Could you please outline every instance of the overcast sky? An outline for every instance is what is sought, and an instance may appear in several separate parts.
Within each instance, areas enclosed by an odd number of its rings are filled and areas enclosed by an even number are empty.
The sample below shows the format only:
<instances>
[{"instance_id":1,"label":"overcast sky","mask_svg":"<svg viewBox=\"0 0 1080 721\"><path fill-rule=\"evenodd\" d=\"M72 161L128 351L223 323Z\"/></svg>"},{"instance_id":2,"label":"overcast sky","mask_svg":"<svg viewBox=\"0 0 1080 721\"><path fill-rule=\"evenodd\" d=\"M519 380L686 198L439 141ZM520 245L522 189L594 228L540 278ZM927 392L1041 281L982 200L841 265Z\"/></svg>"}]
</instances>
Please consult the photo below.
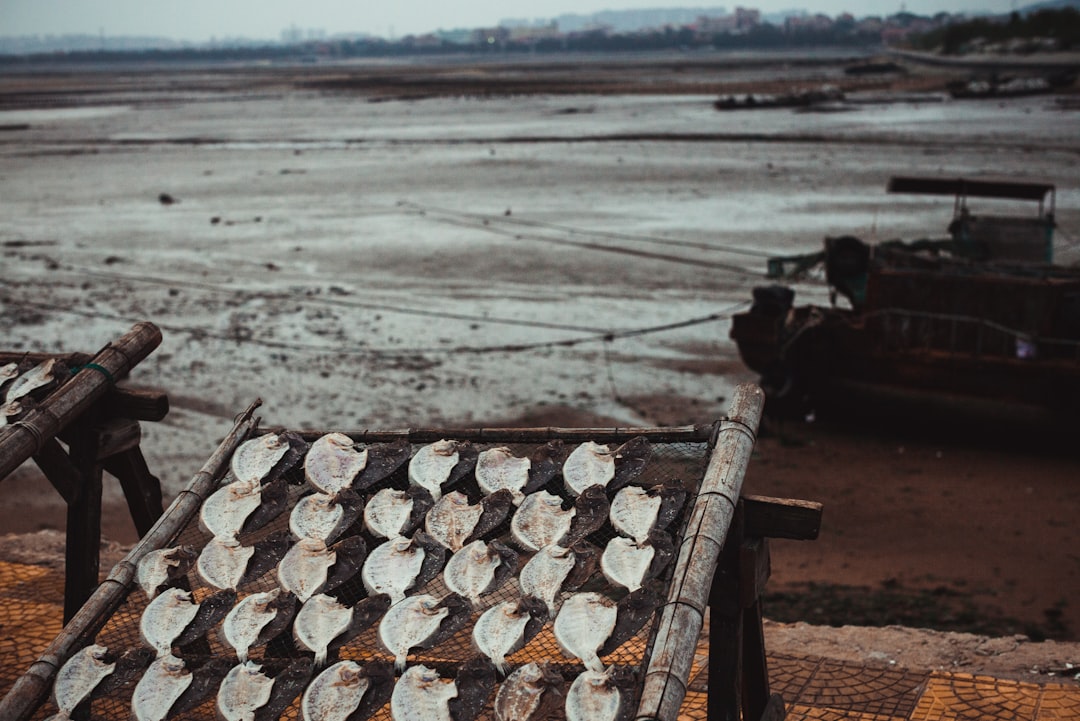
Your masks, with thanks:
<instances>
[{"instance_id":1,"label":"overcast sky","mask_svg":"<svg viewBox=\"0 0 1080 721\"><path fill-rule=\"evenodd\" d=\"M241 37L276 40L293 23L301 29L320 29L331 35L339 33L368 33L386 37L429 32L438 29L491 26L506 18L552 18L565 13L585 14L607 9L674 7L725 7L730 11L738 3L767 13L794 7L834 15L848 10L857 16L895 13L903 7L912 12L929 15L943 10L951 12L1006 11L1015 6L1015 0L783 0L745 0L737 3L664 0L460 0L453 2L442 0L306 0L302 2L273 0L0 0L0 36L86 34L163 36L192 41L205 41L215 37Z\"/></svg>"}]
</instances>

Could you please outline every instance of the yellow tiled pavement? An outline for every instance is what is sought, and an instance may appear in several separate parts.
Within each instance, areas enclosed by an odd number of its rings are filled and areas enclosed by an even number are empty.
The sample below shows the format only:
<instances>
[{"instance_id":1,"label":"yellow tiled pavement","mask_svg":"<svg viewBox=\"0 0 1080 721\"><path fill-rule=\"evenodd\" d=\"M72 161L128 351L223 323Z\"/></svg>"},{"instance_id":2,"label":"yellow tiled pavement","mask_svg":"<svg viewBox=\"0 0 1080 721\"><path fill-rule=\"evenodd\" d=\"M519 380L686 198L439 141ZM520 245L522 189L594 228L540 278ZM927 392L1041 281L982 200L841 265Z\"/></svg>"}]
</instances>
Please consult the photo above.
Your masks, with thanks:
<instances>
[{"instance_id":1,"label":"yellow tiled pavement","mask_svg":"<svg viewBox=\"0 0 1080 721\"><path fill-rule=\"evenodd\" d=\"M920 674L891 668L842 663L813 657L769 656L771 689L785 698L789 721L966 721L973 718L994 721L1080 721L1080 686L1057 684L1036 684L963 674L940 673ZM48 568L0 561L0 695L4 694L61 630L63 586L63 574ZM700 640L695 656L690 685L681 717L686 721L705 720L707 708L707 641Z\"/></svg>"}]
</instances>

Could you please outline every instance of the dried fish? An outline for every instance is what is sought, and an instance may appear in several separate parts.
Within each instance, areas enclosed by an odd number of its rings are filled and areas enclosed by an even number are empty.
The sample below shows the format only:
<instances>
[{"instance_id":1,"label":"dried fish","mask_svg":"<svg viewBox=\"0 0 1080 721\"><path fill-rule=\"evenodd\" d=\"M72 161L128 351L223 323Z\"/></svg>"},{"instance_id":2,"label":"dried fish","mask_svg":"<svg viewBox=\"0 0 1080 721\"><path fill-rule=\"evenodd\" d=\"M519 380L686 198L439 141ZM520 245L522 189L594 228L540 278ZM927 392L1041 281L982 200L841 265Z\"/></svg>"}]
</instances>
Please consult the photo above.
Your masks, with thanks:
<instances>
[{"instance_id":1,"label":"dried fish","mask_svg":"<svg viewBox=\"0 0 1080 721\"><path fill-rule=\"evenodd\" d=\"M443 572L444 581L448 589L469 599L474 605L478 605L482 595L493 592L502 586L517 571L518 561L518 554L498 541L492 541L490 545L481 540L477 540L466 546L450 558Z\"/></svg>"},{"instance_id":2,"label":"dried fish","mask_svg":"<svg viewBox=\"0 0 1080 721\"><path fill-rule=\"evenodd\" d=\"M216 538L230 539L238 536L247 517L259 506L261 499L261 484L259 478L229 482L220 488L204 501L200 510L200 521L202 526Z\"/></svg>"},{"instance_id":3,"label":"dried fish","mask_svg":"<svg viewBox=\"0 0 1080 721\"><path fill-rule=\"evenodd\" d=\"M198 556L190 546L179 546L147 552L139 561L136 574L137 582L151 601L162 589L188 573Z\"/></svg>"},{"instance_id":4,"label":"dried fish","mask_svg":"<svg viewBox=\"0 0 1080 721\"><path fill-rule=\"evenodd\" d=\"M372 594L385 593L389 595L393 603L400 601L410 589L421 587L441 571L446 559L446 549L424 532L417 531L412 538L398 537L390 539L373 549L363 567L361 575L365 588Z\"/></svg>"},{"instance_id":5,"label":"dried fish","mask_svg":"<svg viewBox=\"0 0 1080 721\"><path fill-rule=\"evenodd\" d=\"M420 448L409 462L408 475L410 484L425 488L436 502L441 497L443 488L450 486L473 470L479 454L469 441L457 441L444 439Z\"/></svg>"},{"instance_id":6,"label":"dried fish","mask_svg":"<svg viewBox=\"0 0 1080 721\"><path fill-rule=\"evenodd\" d=\"M332 664L315 678L304 693L301 703L301 718L305 721L346 721L359 705L370 684L369 678L362 674L362 666L349 659Z\"/></svg>"},{"instance_id":7,"label":"dried fish","mask_svg":"<svg viewBox=\"0 0 1080 721\"><path fill-rule=\"evenodd\" d=\"M191 592L176 588L172 588L164 591L148 604L140 619L140 632L145 642L156 651L159 657L170 653L175 640L194 619L199 609L199 604L194 601Z\"/></svg>"},{"instance_id":8,"label":"dried fish","mask_svg":"<svg viewBox=\"0 0 1080 721\"><path fill-rule=\"evenodd\" d=\"M644 541L652 529L662 530L671 524L681 511L687 495L685 488L677 480L646 488L635 486L627 486L617 492L611 504L610 519L613 527L621 534L629 537L640 543Z\"/></svg>"},{"instance_id":9,"label":"dried fish","mask_svg":"<svg viewBox=\"0 0 1080 721\"><path fill-rule=\"evenodd\" d=\"M124 652L120 657L115 660L115 670L100 681L90 694L91 699L103 697L114 694L118 697L130 697L135 684L141 679L146 669L156 658L156 652L152 649L142 645L137 645Z\"/></svg>"},{"instance_id":10,"label":"dried fish","mask_svg":"<svg viewBox=\"0 0 1080 721\"><path fill-rule=\"evenodd\" d=\"M520 667L510 674L500 687L494 702L494 710L496 721L539 721L548 717L564 701L561 689L564 679L551 665L532 662Z\"/></svg>"},{"instance_id":11,"label":"dried fish","mask_svg":"<svg viewBox=\"0 0 1080 721\"><path fill-rule=\"evenodd\" d=\"M319 539L303 538L290 548L278 566L279 586L296 595L302 603L316 593L332 591L353 577L363 565L366 555L366 546L360 536L351 536L329 547Z\"/></svg>"},{"instance_id":12,"label":"dried fish","mask_svg":"<svg viewBox=\"0 0 1080 721\"><path fill-rule=\"evenodd\" d=\"M530 456L529 480L523 490L526 495L534 492L547 485L562 469L568 453L565 444L562 440L555 439L539 447Z\"/></svg>"},{"instance_id":13,"label":"dried fish","mask_svg":"<svg viewBox=\"0 0 1080 721\"><path fill-rule=\"evenodd\" d=\"M384 594L376 594L355 602L352 607L352 618L347 629L332 640L327 647L329 657L333 658L335 653L343 646L351 641L382 618L390 607L391 603L389 595Z\"/></svg>"},{"instance_id":14,"label":"dried fish","mask_svg":"<svg viewBox=\"0 0 1080 721\"><path fill-rule=\"evenodd\" d=\"M310 486L320 492L332 495L352 486L354 480L367 464L368 454L367 449L358 449L350 437L341 433L328 433L312 443L304 462L305 477Z\"/></svg>"},{"instance_id":15,"label":"dried fish","mask_svg":"<svg viewBox=\"0 0 1080 721\"><path fill-rule=\"evenodd\" d=\"M553 624L554 636L562 651L568 656L579 658L588 670L602 671L605 665L600 661L597 651L607 641L615 626L617 618L617 606L615 602L603 595L591 592L570 595L563 604Z\"/></svg>"},{"instance_id":16,"label":"dried fish","mask_svg":"<svg viewBox=\"0 0 1080 721\"><path fill-rule=\"evenodd\" d=\"M505 489L512 493L515 505L519 505L524 499L524 488L528 484L531 459L516 457L509 447L501 446L488 449L479 453L475 473L477 482L483 494L490 494Z\"/></svg>"},{"instance_id":17,"label":"dried fish","mask_svg":"<svg viewBox=\"0 0 1080 721\"><path fill-rule=\"evenodd\" d=\"M613 652L635 635L643 628L656 611L664 603L664 595L650 584L628 594L617 603L616 623L609 637L600 647L598 651L598 656L605 656Z\"/></svg>"},{"instance_id":18,"label":"dried fish","mask_svg":"<svg viewBox=\"0 0 1080 721\"><path fill-rule=\"evenodd\" d=\"M458 551L466 544L482 537L498 527L509 514L513 506L513 496L509 490L504 489L483 497L478 504L470 505L467 496L460 492L453 491L440 498L426 515L425 526L427 532L441 544L453 551Z\"/></svg>"},{"instance_id":19,"label":"dried fish","mask_svg":"<svg viewBox=\"0 0 1080 721\"><path fill-rule=\"evenodd\" d=\"M427 594L409 597L391 606L379 623L378 634L380 642L395 656L395 666L399 671L404 669L409 652L415 649L424 649L432 647L462 628L471 618L471 606L465 598L452 592L441 600Z\"/></svg>"},{"instance_id":20,"label":"dried fish","mask_svg":"<svg viewBox=\"0 0 1080 721\"><path fill-rule=\"evenodd\" d=\"M19 364L15 362L10 362L1 366L0 367L0 388L19 375Z\"/></svg>"},{"instance_id":21,"label":"dried fish","mask_svg":"<svg viewBox=\"0 0 1080 721\"><path fill-rule=\"evenodd\" d=\"M391 716L394 721L454 721L449 711L449 701L458 695L455 680L442 678L437 671L422 665L418 665L408 669L402 674L394 688L391 698Z\"/></svg>"},{"instance_id":22,"label":"dried fish","mask_svg":"<svg viewBox=\"0 0 1080 721\"><path fill-rule=\"evenodd\" d=\"M296 613L298 599L292 594L276 588L269 591L248 596L238 603L223 620L222 629L225 640L235 649L240 662L247 661L250 648L267 643L286 629Z\"/></svg>"},{"instance_id":23,"label":"dried fish","mask_svg":"<svg viewBox=\"0 0 1080 721\"><path fill-rule=\"evenodd\" d=\"M614 476L607 485L607 491L613 492L627 485L639 477L644 470L651 455L651 443L643 436L636 436L620 446L613 453L615 468Z\"/></svg>"},{"instance_id":24,"label":"dried fish","mask_svg":"<svg viewBox=\"0 0 1080 721\"><path fill-rule=\"evenodd\" d=\"M269 699L255 711L253 721L278 721L283 718L284 713L293 703L306 687L314 672L314 667L310 660L304 659L296 659L280 670L272 671L273 683Z\"/></svg>"},{"instance_id":25,"label":"dried fish","mask_svg":"<svg viewBox=\"0 0 1080 721\"><path fill-rule=\"evenodd\" d=\"M382 489L373 495L364 507L364 525L374 536L385 538L410 535L422 522L435 502L426 490L418 486L412 486L403 492L392 488Z\"/></svg>"},{"instance_id":26,"label":"dried fish","mask_svg":"<svg viewBox=\"0 0 1080 721\"><path fill-rule=\"evenodd\" d=\"M173 645L182 648L201 638L211 629L218 625L235 605L238 598L234 590L226 589L205 597L198 605L198 611L193 619L173 641Z\"/></svg>"},{"instance_id":27,"label":"dried fish","mask_svg":"<svg viewBox=\"0 0 1080 721\"><path fill-rule=\"evenodd\" d=\"M233 660L227 656L211 658L201 663L190 660L185 661L192 675L192 681L179 697L173 704L168 713L169 718L179 717L212 699L216 694L222 681L233 665Z\"/></svg>"},{"instance_id":28,"label":"dried fish","mask_svg":"<svg viewBox=\"0 0 1080 721\"><path fill-rule=\"evenodd\" d=\"M556 610L556 600L561 590L573 590L586 581L593 573L597 564L597 550L585 543L579 543L570 548L554 545L543 547L524 565L518 577L519 584L523 594L539 598L547 604L550 615L554 616Z\"/></svg>"},{"instance_id":29,"label":"dried fish","mask_svg":"<svg viewBox=\"0 0 1080 721\"><path fill-rule=\"evenodd\" d=\"M479 650L489 658L500 673L505 674L510 670L505 657L520 649L542 629L548 618L547 604L539 599L527 596L515 601L506 601L491 607L478 618L473 629L473 640Z\"/></svg>"},{"instance_id":30,"label":"dried fish","mask_svg":"<svg viewBox=\"0 0 1080 721\"><path fill-rule=\"evenodd\" d=\"M44 389L58 384L68 371L67 367L57 359L50 357L14 379L7 388L4 398L5 405L20 399L40 389Z\"/></svg>"},{"instance_id":31,"label":"dried fish","mask_svg":"<svg viewBox=\"0 0 1080 721\"><path fill-rule=\"evenodd\" d=\"M574 515L567 533L557 541L560 545L571 546L601 528L605 523L609 515L610 504L602 488L598 485L594 485L583 490L574 501Z\"/></svg>"},{"instance_id":32,"label":"dried fish","mask_svg":"<svg viewBox=\"0 0 1080 721\"><path fill-rule=\"evenodd\" d=\"M191 684L193 679L192 674L187 668L184 661L167 652L150 664L136 686L132 696L132 711L137 721L166 721L172 707Z\"/></svg>"},{"instance_id":33,"label":"dried fish","mask_svg":"<svg viewBox=\"0 0 1080 721\"><path fill-rule=\"evenodd\" d=\"M62 718L70 717L81 702L88 697L98 684L116 669L116 661L105 646L93 644L80 650L71 656L57 672L53 690L56 704Z\"/></svg>"},{"instance_id":34,"label":"dried fish","mask_svg":"<svg viewBox=\"0 0 1080 721\"><path fill-rule=\"evenodd\" d=\"M451 718L455 721L472 721L478 717L485 707L497 683L497 676L494 666L486 657L478 655L461 664L455 679L458 695L448 703Z\"/></svg>"},{"instance_id":35,"label":"dried fish","mask_svg":"<svg viewBox=\"0 0 1080 721\"><path fill-rule=\"evenodd\" d=\"M293 629L294 638L302 647L315 653L316 667L325 665L328 646L337 636L345 632L352 620L352 609L340 603L332 597L324 594L315 594L306 601L297 613Z\"/></svg>"},{"instance_id":36,"label":"dried fish","mask_svg":"<svg viewBox=\"0 0 1080 721\"><path fill-rule=\"evenodd\" d=\"M237 480L249 482L269 482L275 479L298 461L307 447L306 443L295 434L286 432L278 434L270 433L245 441L234 452L230 462L230 470Z\"/></svg>"},{"instance_id":37,"label":"dried fish","mask_svg":"<svg viewBox=\"0 0 1080 721\"><path fill-rule=\"evenodd\" d=\"M617 536L608 543L601 558L601 568L604 575L611 583L624 587L631 591L640 587L651 564L655 551L651 544L646 543L640 546L631 539Z\"/></svg>"},{"instance_id":38,"label":"dried fish","mask_svg":"<svg viewBox=\"0 0 1080 721\"><path fill-rule=\"evenodd\" d=\"M290 530L296 538L316 538L328 544L333 542L359 518L364 504L354 490L347 488L334 495L315 493L305 496L298 500L290 516Z\"/></svg>"},{"instance_id":39,"label":"dried fish","mask_svg":"<svg viewBox=\"0 0 1080 721\"><path fill-rule=\"evenodd\" d=\"M511 520L511 530L513 538L523 548L536 551L543 547L556 544L569 547L603 526L609 513L609 504L601 486L595 485L585 489L575 500L571 508L563 508L563 499L545 491L541 491L528 495Z\"/></svg>"},{"instance_id":40,"label":"dried fish","mask_svg":"<svg viewBox=\"0 0 1080 721\"><path fill-rule=\"evenodd\" d=\"M25 397L18 400L7 403L0 406L0 427L3 427L19 420L36 407L36 402L31 398Z\"/></svg>"},{"instance_id":41,"label":"dried fish","mask_svg":"<svg viewBox=\"0 0 1080 721\"><path fill-rule=\"evenodd\" d=\"M565 485L568 492L575 496L581 493L584 489L594 485L607 486L615 474L615 460L614 455L607 446L587 441L574 448L566 460L562 469Z\"/></svg>"},{"instance_id":42,"label":"dried fish","mask_svg":"<svg viewBox=\"0 0 1080 721\"><path fill-rule=\"evenodd\" d=\"M666 532L653 530L649 533L645 541L639 544L628 538L616 537L610 540L605 549L600 563L603 574L612 583L626 588L631 591L637 590L647 581L658 576L670 561L674 553L673 543Z\"/></svg>"},{"instance_id":43,"label":"dried fish","mask_svg":"<svg viewBox=\"0 0 1080 721\"><path fill-rule=\"evenodd\" d=\"M514 539L522 548L534 551L559 542L570 531L571 522L576 511L573 507L564 510L562 498L544 491L539 491L526 497L511 519L511 532Z\"/></svg>"},{"instance_id":44,"label":"dried fish","mask_svg":"<svg viewBox=\"0 0 1080 721\"><path fill-rule=\"evenodd\" d=\"M255 554L255 546L244 546L234 538L224 538L214 537L207 542L199 556L196 565L199 575L206 583L221 589L236 589L240 585L248 566Z\"/></svg>"},{"instance_id":45,"label":"dried fish","mask_svg":"<svg viewBox=\"0 0 1080 721\"><path fill-rule=\"evenodd\" d=\"M406 439L401 439L392 443L376 444L367 447L367 463L365 467L353 481L353 488L359 492L380 482L389 476L408 461L411 453L411 446Z\"/></svg>"},{"instance_id":46,"label":"dried fish","mask_svg":"<svg viewBox=\"0 0 1080 721\"><path fill-rule=\"evenodd\" d=\"M222 681L218 691L216 705L219 716L225 721L253 721L256 711L266 704L270 699L274 681L262 672L262 665L248 661L233 667Z\"/></svg>"},{"instance_id":47,"label":"dried fish","mask_svg":"<svg viewBox=\"0 0 1080 721\"><path fill-rule=\"evenodd\" d=\"M588 669L579 674L568 690L565 703L565 710L567 721L618 721L628 714L627 704L632 697L630 687L633 682L632 671L618 667L613 667L606 671Z\"/></svg>"}]
</instances>

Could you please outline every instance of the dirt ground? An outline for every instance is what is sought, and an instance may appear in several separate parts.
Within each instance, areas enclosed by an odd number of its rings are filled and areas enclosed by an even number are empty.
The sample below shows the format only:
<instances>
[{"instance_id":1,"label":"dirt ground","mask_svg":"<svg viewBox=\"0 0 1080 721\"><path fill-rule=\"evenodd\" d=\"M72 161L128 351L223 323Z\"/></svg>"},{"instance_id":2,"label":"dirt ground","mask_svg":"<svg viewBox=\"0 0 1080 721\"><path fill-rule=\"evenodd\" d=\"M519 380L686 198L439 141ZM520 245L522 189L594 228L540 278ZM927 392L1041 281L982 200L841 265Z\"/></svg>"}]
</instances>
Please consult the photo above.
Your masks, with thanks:
<instances>
[{"instance_id":1,"label":"dirt ground","mask_svg":"<svg viewBox=\"0 0 1080 721\"><path fill-rule=\"evenodd\" d=\"M6 350L93 351L143 318L162 326L166 342L133 372L133 383L167 390L173 409L163 423L144 425L143 449L170 498L187 482L245 405L261 396L267 422L322 430L470 424L597 425L705 423L720 417L736 384L753 380L727 336L729 314L746 302L769 254L817 250L824 235L851 231L869 239L942 234L952 201L883 196L891 173L988 174L1044 178L1056 183L1061 262L1075 261L1080 230L1080 128L1075 112L1049 96L989 104L943 98L946 74L914 68L903 77L847 80L843 56L772 60L582 60L545 66L469 64L240 69L115 69L109 72L11 74L0 84L0 240L3 257L0 327ZM746 479L746 492L823 502L822 536L813 542L774 542L767 615L779 622L913 626L1010 638L1080 640L1079 461L1073 448L819 420L764 428ZM830 113L802 114L787 110L720 114L711 107L714 93L797 87L845 81L857 103ZM13 534L64 528L63 505L31 465L3 481L0 527ZM135 536L114 483L108 485L103 523L107 538L128 545ZM822 284L799 285L799 300L824 300ZM1080 659L1057 648L1045 666Z\"/></svg>"}]
</instances>

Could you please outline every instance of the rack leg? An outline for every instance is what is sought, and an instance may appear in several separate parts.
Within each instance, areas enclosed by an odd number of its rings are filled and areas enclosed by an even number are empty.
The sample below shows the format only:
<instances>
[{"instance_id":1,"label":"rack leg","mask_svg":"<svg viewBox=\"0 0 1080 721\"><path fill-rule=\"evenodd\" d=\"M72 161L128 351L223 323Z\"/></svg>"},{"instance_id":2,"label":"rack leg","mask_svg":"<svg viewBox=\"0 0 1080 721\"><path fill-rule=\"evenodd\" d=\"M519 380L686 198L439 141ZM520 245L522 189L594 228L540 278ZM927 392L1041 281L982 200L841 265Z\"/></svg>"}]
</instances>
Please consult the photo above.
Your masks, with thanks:
<instances>
[{"instance_id":1,"label":"rack leg","mask_svg":"<svg viewBox=\"0 0 1080 721\"><path fill-rule=\"evenodd\" d=\"M715 573L709 601L710 620L709 643L709 687L707 713L708 721L741 721L742 692L743 624L740 597L739 553L740 545L738 540L740 533L730 531Z\"/></svg>"},{"instance_id":2,"label":"rack leg","mask_svg":"<svg viewBox=\"0 0 1080 721\"><path fill-rule=\"evenodd\" d=\"M144 536L163 513L161 488L159 479L151 474L141 450L138 446L108 458L104 462L104 469L119 480L133 521L139 537Z\"/></svg>"},{"instance_id":3,"label":"rack leg","mask_svg":"<svg viewBox=\"0 0 1080 721\"><path fill-rule=\"evenodd\" d=\"M79 472L81 481L67 510L65 577L64 622L68 623L98 585L101 525L102 468L97 459L96 434L86 431L84 426L75 433L70 443L69 454L72 462Z\"/></svg>"}]
</instances>

